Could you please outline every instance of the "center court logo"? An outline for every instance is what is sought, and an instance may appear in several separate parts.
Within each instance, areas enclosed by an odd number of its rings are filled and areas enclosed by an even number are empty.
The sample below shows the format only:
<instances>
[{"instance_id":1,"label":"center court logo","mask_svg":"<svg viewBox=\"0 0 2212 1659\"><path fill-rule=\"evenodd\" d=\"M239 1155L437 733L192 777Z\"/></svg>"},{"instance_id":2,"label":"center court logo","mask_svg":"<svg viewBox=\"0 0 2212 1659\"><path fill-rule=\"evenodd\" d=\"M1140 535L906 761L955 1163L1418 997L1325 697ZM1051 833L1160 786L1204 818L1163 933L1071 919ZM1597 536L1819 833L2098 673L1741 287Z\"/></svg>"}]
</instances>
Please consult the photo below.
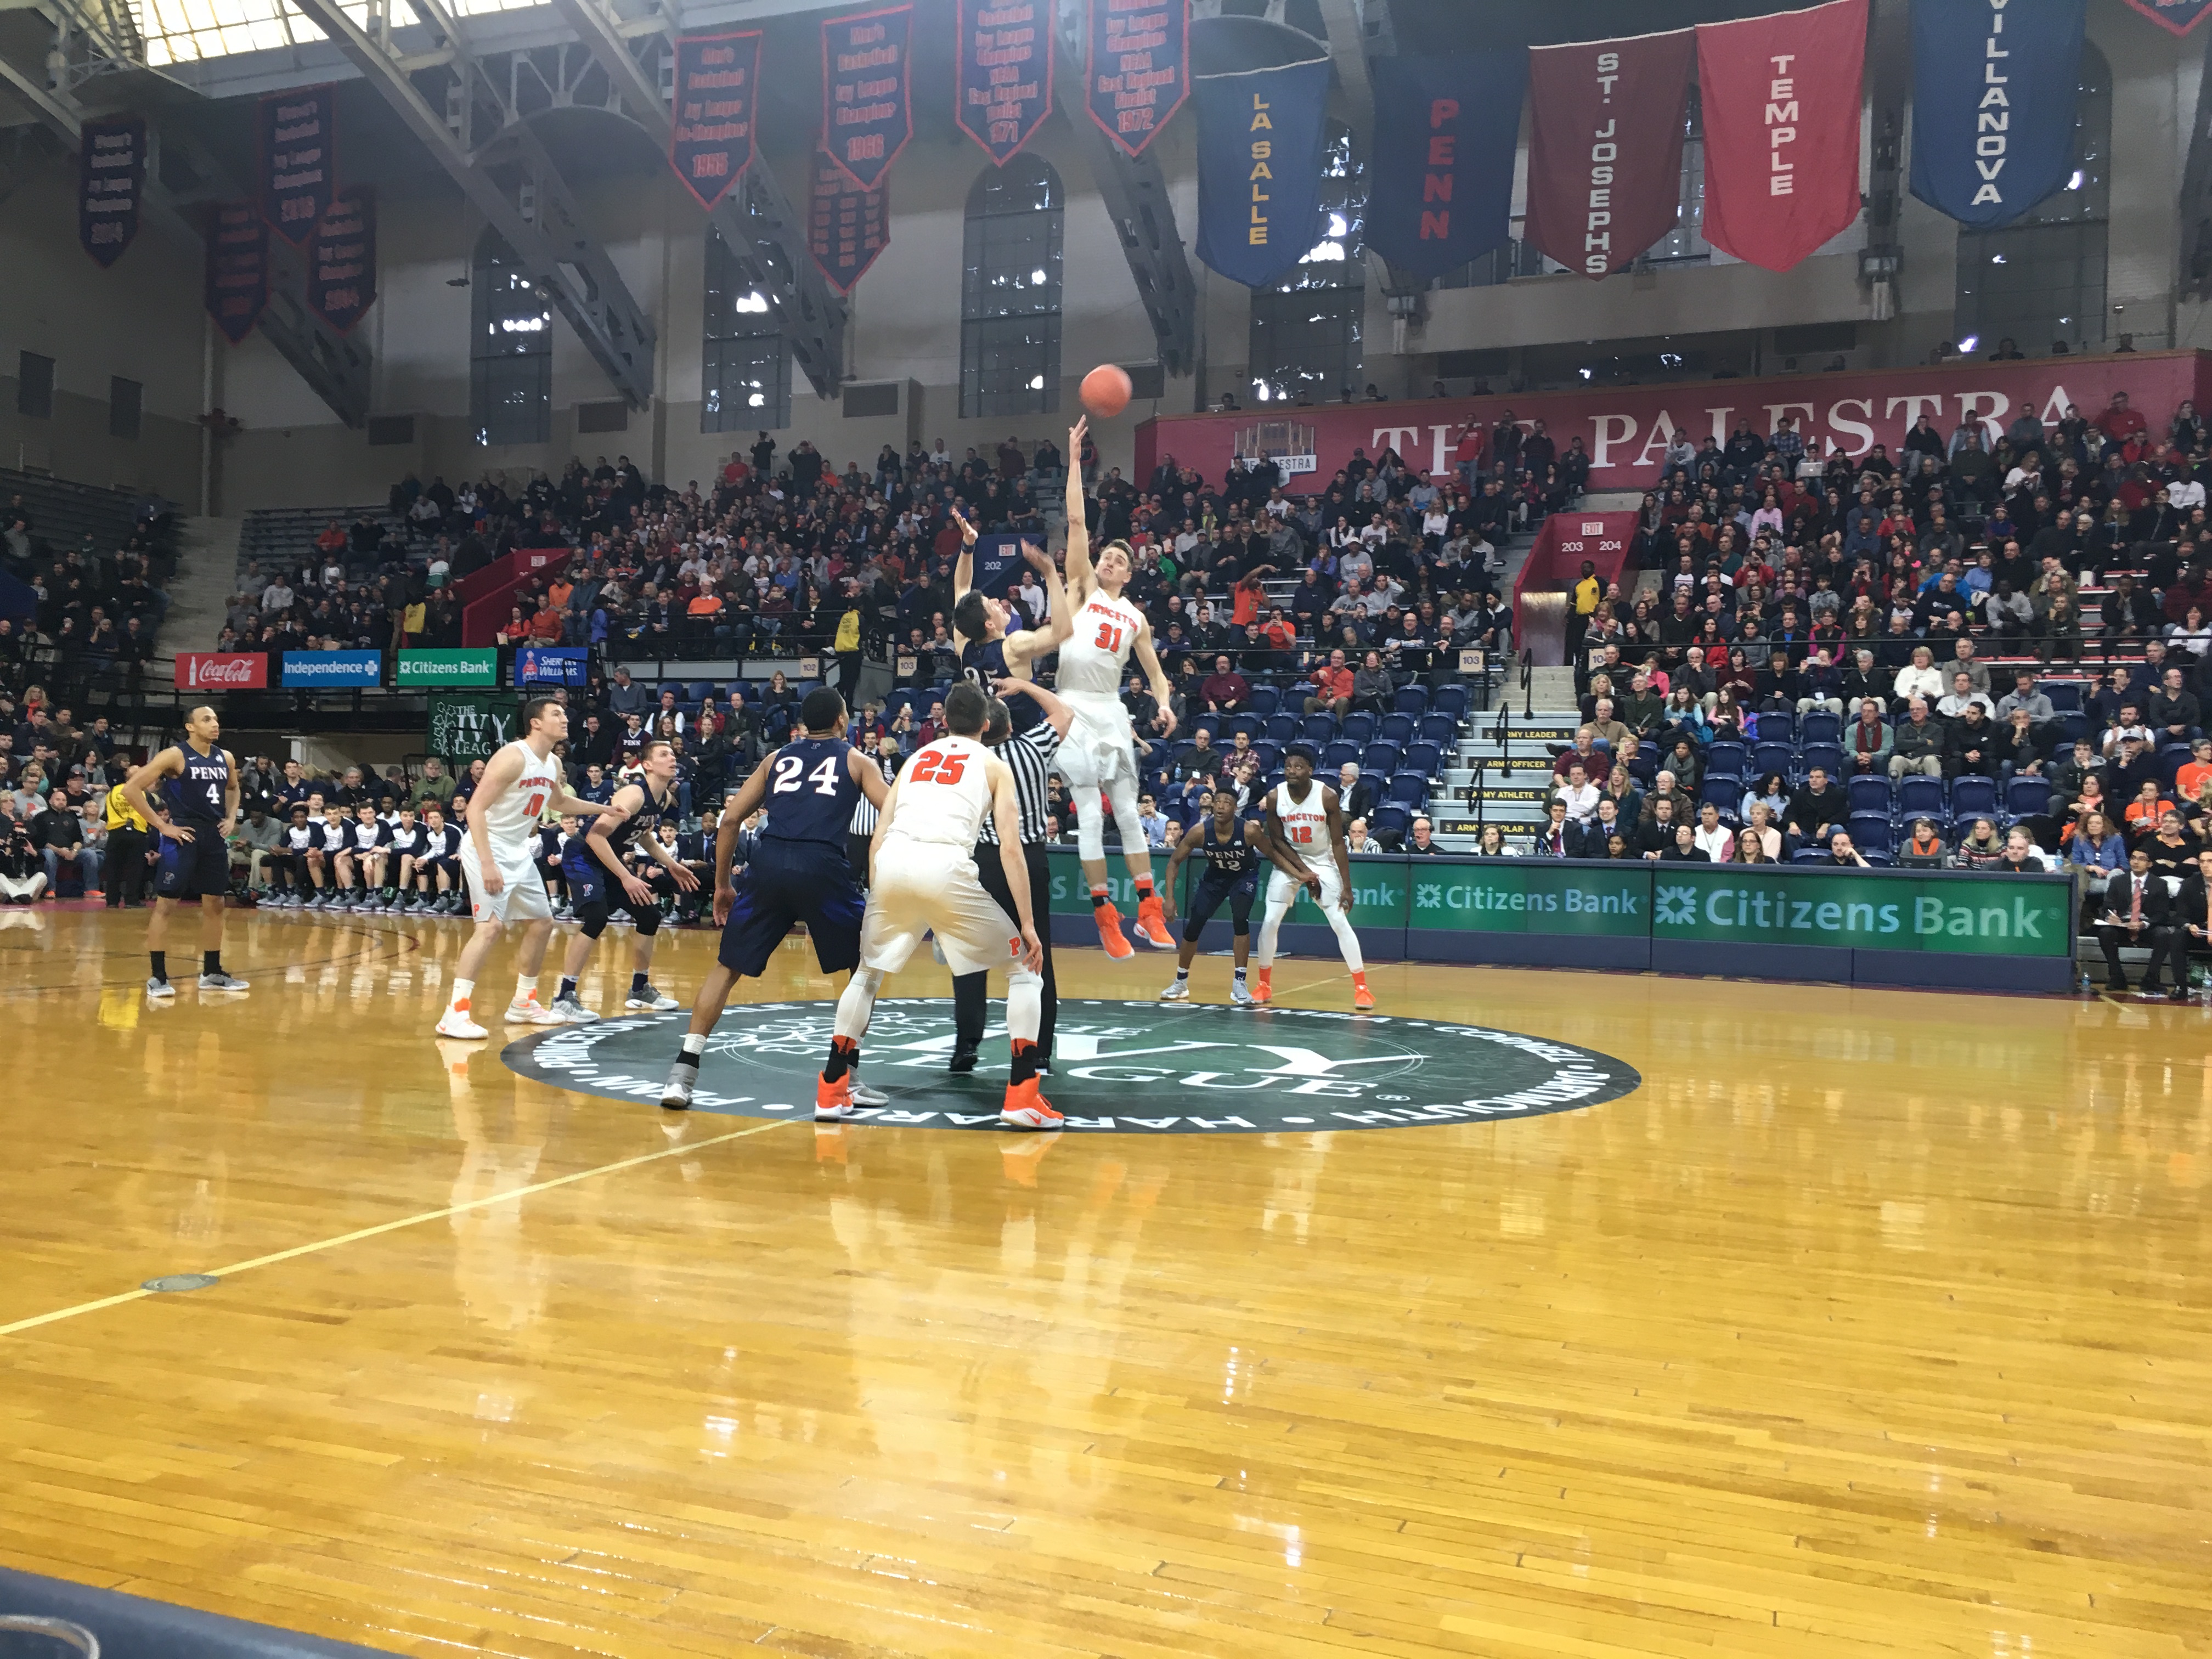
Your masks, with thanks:
<instances>
[{"instance_id":1,"label":"center court logo","mask_svg":"<svg viewBox=\"0 0 2212 1659\"><path fill-rule=\"evenodd\" d=\"M1472 1025L1299 1010L1072 1000L1061 1003L1048 1095L1066 1115L1067 1129L1102 1134L1314 1132L1482 1121L1570 1110L1621 1097L1640 1086L1640 1076L1620 1060L1570 1043ZM945 1068L955 1041L950 1002L920 999L879 1001L863 1054L862 1076L893 1101L855 1123L930 1128L997 1129L1006 1038L999 1027L986 1036L984 1067L969 1078L951 1077ZM695 1110L766 1119L811 1118L813 1079L830 1043L835 1005L827 1001L733 1006L710 1039L702 1061ZM635 1103L654 1103L684 1024L684 1015L612 1019L532 1036L507 1048L502 1059L517 1073L554 1085Z\"/></svg>"}]
</instances>

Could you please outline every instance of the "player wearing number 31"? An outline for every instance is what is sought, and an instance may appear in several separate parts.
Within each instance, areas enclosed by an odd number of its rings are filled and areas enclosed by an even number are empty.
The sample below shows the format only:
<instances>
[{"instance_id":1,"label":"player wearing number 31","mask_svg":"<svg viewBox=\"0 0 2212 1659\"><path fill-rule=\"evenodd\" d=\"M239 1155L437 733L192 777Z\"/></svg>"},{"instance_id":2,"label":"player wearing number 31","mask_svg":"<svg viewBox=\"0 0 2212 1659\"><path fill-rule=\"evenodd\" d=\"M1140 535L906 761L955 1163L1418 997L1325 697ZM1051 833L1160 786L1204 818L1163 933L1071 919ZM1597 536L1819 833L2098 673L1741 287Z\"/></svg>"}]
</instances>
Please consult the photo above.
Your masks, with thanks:
<instances>
[{"instance_id":1,"label":"player wearing number 31","mask_svg":"<svg viewBox=\"0 0 2212 1659\"><path fill-rule=\"evenodd\" d=\"M162 1000L176 994L167 978L164 945L169 921L179 902L198 902L201 907L202 989L244 992L247 983L224 972L220 959L229 866L228 838L235 828L240 799L240 777L228 751L217 747L221 726L214 708L204 705L189 712L184 741L162 750L130 775L121 787L125 800L161 837L155 903L147 934L151 970L146 987L148 996ZM148 791L158 783L160 805L149 799Z\"/></svg>"},{"instance_id":2,"label":"player wearing number 31","mask_svg":"<svg viewBox=\"0 0 2212 1659\"><path fill-rule=\"evenodd\" d=\"M459 855L477 926L457 961L448 1006L434 1028L441 1036L475 1041L489 1035L471 1016L475 980L505 927L513 923L524 928L517 960L518 986L504 1018L508 1024L559 1024L564 1021L538 997L538 981L552 929L551 908L537 860L539 820L546 811L593 818L615 809L574 797L566 790L562 764L551 752L568 735L567 708L550 696L526 700L520 713L524 736L498 750L466 806L467 830Z\"/></svg>"}]
</instances>

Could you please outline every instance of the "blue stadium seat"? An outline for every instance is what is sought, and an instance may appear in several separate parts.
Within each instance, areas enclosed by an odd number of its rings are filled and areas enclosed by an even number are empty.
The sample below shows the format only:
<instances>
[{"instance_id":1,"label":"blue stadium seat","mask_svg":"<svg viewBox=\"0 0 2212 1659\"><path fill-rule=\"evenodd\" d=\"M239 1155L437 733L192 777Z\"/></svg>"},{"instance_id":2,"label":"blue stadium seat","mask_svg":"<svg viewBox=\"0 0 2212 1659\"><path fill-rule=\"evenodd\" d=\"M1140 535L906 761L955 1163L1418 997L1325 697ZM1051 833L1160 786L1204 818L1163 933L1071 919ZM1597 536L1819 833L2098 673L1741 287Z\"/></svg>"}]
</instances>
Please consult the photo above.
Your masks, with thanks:
<instances>
[{"instance_id":1,"label":"blue stadium seat","mask_svg":"<svg viewBox=\"0 0 2212 1659\"><path fill-rule=\"evenodd\" d=\"M2085 712L2077 710L2060 714L2057 722L2062 731L2063 742L2068 745L2091 736L2090 719Z\"/></svg>"},{"instance_id":2,"label":"blue stadium seat","mask_svg":"<svg viewBox=\"0 0 2212 1659\"><path fill-rule=\"evenodd\" d=\"M2062 715L2083 710L2083 682L2074 680L2045 679L2039 682L2039 688L2050 700L2055 713Z\"/></svg>"},{"instance_id":3,"label":"blue stadium seat","mask_svg":"<svg viewBox=\"0 0 2212 1659\"><path fill-rule=\"evenodd\" d=\"M1807 744L1799 755L1800 776L1807 775L1815 767L1824 769L1832 781L1845 775L1843 750L1839 744Z\"/></svg>"},{"instance_id":4,"label":"blue stadium seat","mask_svg":"<svg viewBox=\"0 0 2212 1659\"><path fill-rule=\"evenodd\" d=\"M1193 716L1191 721L1191 730L1193 733L1203 730L1218 743L1221 738L1221 728L1224 723L1218 715L1209 713L1201 713Z\"/></svg>"},{"instance_id":5,"label":"blue stadium seat","mask_svg":"<svg viewBox=\"0 0 2212 1659\"><path fill-rule=\"evenodd\" d=\"M1431 713L1422 717L1417 729L1419 739L1437 744L1440 748L1452 746L1458 738L1457 722L1448 715Z\"/></svg>"},{"instance_id":6,"label":"blue stadium seat","mask_svg":"<svg viewBox=\"0 0 2212 1659\"><path fill-rule=\"evenodd\" d=\"M1364 773L1379 776L1386 776L1395 770L1401 746L1395 742L1378 741L1366 746L1360 763Z\"/></svg>"},{"instance_id":7,"label":"blue stadium seat","mask_svg":"<svg viewBox=\"0 0 2212 1659\"><path fill-rule=\"evenodd\" d=\"M1438 688L1432 693L1430 702L1431 712L1448 715L1455 721L1464 718L1470 705L1471 695L1468 688L1462 684L1453 684Z\"/></svg>"},{"instance_id":8,"label":"blue stadium seat","mask_svg":"<svg viewBox=\"0 0 2212 1659\"><path fill-rule=\"evenodd\" d=\"M714 690L711 683L704 681L691 681L684 684L680 695L685 703L696 707L702 703Z\"/></svg>"},{"instance_id":9,"label":"blue stadium seat","mask_svg":"<svg viewBox=\"0 0 2212 1659\"><path fill-rule=\"evenodd\" d=\"M1232 738L1239 732L1256 739L1263 730L1263 721L1256 715L1247 711L1226 716L1220 728L1220 735L1225 739Z\"/></svg>"},{"instance_id":10,"label":"blue stadium seat","mask_svg":"<svg viewBox=\"0 0 2212 1659\"><path fill-rule=\"evenodd\" d=\"M1429 786L1427 778L1420 774L1411 772L1399 772L1389 778L1388 799L1391 803L1417 810L1425 805L1427 799Z\"/></svg>"},{"instance_id":11,"label":"blue stadium seat","mask_svg":"<svg viewBox=\"0 0 2212 1659\"><path fill-rule=\"evenodd\" d=\"M1964 775L1954 781L1950 790L1950 807L1954 817L1986 816L1996 817L1997 811L1997 791L1994 780L1978 775Z\"/></svg>"},{"instance_id":12,"label":"blue stadium seat","mask_svg":"<svg viewBox=\"0 0 2212 1659\"><path fill-rule=\"evenodd\" d=\"M1258 758L1262 773L1274 773L1280 770L1282 757L1282 746L1273 742L1263 740L1254 744L1253 752Z\"/></svg>"},{"instance_id":13,"label":"blue stadium seat","mask_svg":"<svg viewBox=\"0 0 2212 1659\"><path fill-rule=\"evenodd\" d=\"M1346 714L1341 720L1340 735L1344 739L1364 745L1374 738L1376 719L1372 714L1360 712Z\"/></svg>"},{"instance_id":14,"label":"blue stadium seat","mask_svg":"<svg viewBox=\"0 0 2212 1659\"><path fill-rule=\"evenodd\" d=\"M1761 745L1778 743L1786 745L1794 745L1796 736L1794 718L1790 714L1777 712L1759 712L1750 718L1751 734L1754 741ZM1763 769L1787 769L1778 768Z\"/></svg>"},{"instance_id":15,"label":"blue stadium seat","mask_svg":"<svg viewBox=\"0 0 2212 1659\"><path fill-rule=\"evenodd\" d=\"M910 707L915 694L910 688L897 688L888 693L884 700L884 714L887 723L895 720L900 713Z\"/></svg>"},{"instance_id":16,"label":"blue stadium seat","mask_svg":"<svg viewBox=\"0 0 2212 1659\"><path fill-rule=\"evenodd\" d=\"M1862 854L1869 866L1879 868L1892 867L1896 860L1891 852L1885 848L1877 848L1870 849L1862 849Z\"/></svg>"},{"instance_id":17,"label":"blue stadium seat","mask_svg":"<svg viewBox=\"0 0 2212 1659\"><path fill-rule=\"evenodd\" d=\"M1749 774L1762 776L1771 772L1779 773L1787 777L1793 774L1796 757L1790 745L1787 742L1761 741L1753 750Z\"/></svg>"},{"instance_id":18,"label":"blue stadium seat","mask_svg":"<svg viewBox=\"0 0 2212 1659\"><path fill-rule=\"evenodd\" d=\"M1899 781L1895 799L1895 816L1899 821L1909 823L1913 817L1924 814L1943 823L1946 814L1946 793L1943 781L1938 778L1909 775Z\"/></svg>"},{"instance_id":19,"label":"blue stadium seat","mask_svg":"<svg viewBox=\"0 0 2212 1659\"><path fill-rule=\"evenodd\" d=\"M1386 802L1376 805L1370 827L1378 839L1390 837L1401 842L1410 833L1412 812L1407 807Z\"/></svg>"},{"instance_id":20,"label":"blue stadium seat","mask_svg":"<svg viewBox=\"0 0 2212 1659\"><path fill-rule=\"evenodd\" d=\"M1818 862L1826 857L1826 850L1823 846L1814 845L1801 848L1791 855L1790 861L1794 864L1811 864Z\"/></svg>"},{"instance_id":21,"label":"blue stadium seat","mask_svg":"<svg viewBox=\"0 0 2212 1659\"><path fill-rule=\"evenodd\" d=\"M1283 695L1279 690L1273 686L1261 685L1255 687L1249 705L1250 711L1264 720L1278 712Z\"/></svg>"},{"instance_id":22,"label":"blue stadium seat","mask_svg":"<svg viewBox=\"0 0 2212 1659\"><path fill-rule=\"evenodd\" d=\"M1426 687L1415 685L1401 688L1395 696L1392 712L1418 718L1427 711L1429 695Z\"/></svg>"},{"instance_id":23,"label":"blue stadium seat","mask_svg":"<svg viewBox=\"0 0 2212 1659\"><path fill-rule=\"evenodd\" d=\"M1749 763L1749 752L1742 743L1723 740L1712 744L1705 753L1708 772L1723 772L1738 776L1743 775Z\"/></svg>"},{"instance_id":24,"label":"blue stadium seat","mask_svg":"<svg viewBox=\"0 0 2212 1659\"><path fill-rule=\"evenodd\" d=\"M1699 792L1699 805L1711 804L1717 806L1724 820L1734 822L1738 819L1742 788L1739 779L1724 775L1709 776L1704 781Z\"/></svg>"},{"instance_id":25,"label":"blue stadium seat","mask_svg":"<svg viewBox=\"0 0 2212 1659\"><path fill-rule=\"evenodd\" d=\"M1631 775L1638 784L1650 787L1656 780L1659 757L1656 750L1650 744L1642 746L1630 764Z\"/></svg>"},{"instance_id":26,"label":"blue stadium seat","mask_svg":"<svg viewBox=\"0 0 2212 1659\"><path fill-rule=\"evenodd\" d=\"M1412 739L1415 726L1415 717L1409 714L1394 712L1382 717L1380 725L1380 735L1382 739L1401 744Z\"/></svg>"},{"instance_id":27,"label":"blue stadium seat","mask_svg":"<svg viewBox=\"0 0 2212 1659\"><path fill-rule=\"evenodd\" d=\"M1854 812L1849 817L1846 827L1854 844L1863 852L1876 848L1887 849L1892 843L1893 826L1888 815Z\"/></svg>"},{"instance_id":28,"label":"blue stadium seat","mask_svg":"<svg viewBox=\"0 0 2212 1659\"><path fill-rule=\"evenodd\" d=\"M1885 817L1889 815L1893 796L1888 779L1883 775L1852 776L1847 782L1846 792L1850 811L1854 815L1880 811Z\"/></svg>"},{"instance_id":29,"label":"blue stadium seat","mask_svg":"<svg viewBox=\"0 0 2212 1659\"><path fill-rule=\"evenodd\" d=\"M1361 757L1361 746L1343 738L1329 744L1324 750L1322 758L1322 768L1324 772L1333 774L1346 763L1358 763Z\"/></svg>"},{"instance_id":30,"label":"blue stadium seat","mask_svg":"<svg viewBox=\"0 0 2212 1659\"><path fill-rule=\"evenodd\" d=\"M2158 749L2154 760L2157 777L2165 793L2172 795L2175 791L2179 769L2191 759L2191 748L2187 743L2166 743Z\"/></svg>"},{"instance_id":31,"label":"blue stadium seat","mask_svg":"<svg viewBox=\"0 0 2212 1659\"><path fill-rule=\"evenodd\" d=\"M1280 744L1292 741L1297 736L1300 722L1298 717L1287 714L1279 713L1268 718L1265 723L1265 734L1269 740Z\"/></svg>"},{"instance_id":32,"label":"blue stadium seat","mask_svg":"<svg viewBox=\"0 0 2212 1659\"><path fill-rule=\"evenodd\" d=\"M1442 751L1437 744L1416 740L1404 747L1399 764L1401 770L1416 773L1425 777L1435 775L1439 769Z\"/></svg>"},{"instance_id":33,"label":"blue stadium seat","mask_svg":"<svg viewBox=\"0 0 2212 1659\"><path fill-rule=\"evenodd\" d=\"M2050 805L2051 786L2047 780L2039 776L2016 775L2007 781L2004 794L2004 810L2013 818L2046 813Z\"/></svg>"},{"instance_id":34,"label":"blue stadium seat","mask_svg":"<svg viewBox=\"0 0 2212 1659\"><path fill-rule=\"evenodd\" d=\"M1836 744L1840 741L1841 720L1832 712L1824 709L1809 711L1802 717L1799 727L1799 742L1807 745L1816 744Z\"/></svg>"},{"instance_id":35,"label":"blue stadium seat","mask_svg":"<svg viewBox=\"0 0 2212 1659\"><path fill-rule=\"evenodd\" d=\"M1299 736L1305 742L1318 746L1325 745L1334 740L1338 723L1333 714L1322 713L1305 717L1299 729Z\"/></svg>"}]
</instances>

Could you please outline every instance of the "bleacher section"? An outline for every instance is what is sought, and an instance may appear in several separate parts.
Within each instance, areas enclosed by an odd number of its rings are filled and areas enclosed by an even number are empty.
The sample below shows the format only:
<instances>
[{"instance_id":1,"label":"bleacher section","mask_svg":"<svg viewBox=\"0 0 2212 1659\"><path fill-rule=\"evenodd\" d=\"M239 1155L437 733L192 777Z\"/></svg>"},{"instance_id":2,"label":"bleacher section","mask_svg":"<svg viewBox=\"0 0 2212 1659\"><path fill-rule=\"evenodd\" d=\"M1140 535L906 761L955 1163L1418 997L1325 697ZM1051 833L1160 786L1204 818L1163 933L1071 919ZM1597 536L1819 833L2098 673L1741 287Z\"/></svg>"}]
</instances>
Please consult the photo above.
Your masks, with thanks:
<instances>
[{"instance_id":1,"label":"bleacher section","mask_svg":"<svg viewBox=\"0 0 2212 1659\"><path fill-rule=\"evenodd\" d=\"M45 543L56 556L78 550L88 535L100 552L111 554L125 545L134 521L137 499L129 493L58 479L44 475L0 468L0 506L20 494L32 517L34 540Z\"/></svg>"},{"instance_id":2,"label":"bleacher section","mask_svg":"<svg viewBox=\"0 0 2212 1659\"><path fill-rule=\"evenodd\" d=\"M388 539L404 541L404 526L379 503L366 505L266 509L247 514L239 543L238 571L242 578L250 562L258 562L264 574L301 567L317 556L315 538L335 519L341 529L348 529L365 514L380 522Z\"/></svg>"}]
</instances>

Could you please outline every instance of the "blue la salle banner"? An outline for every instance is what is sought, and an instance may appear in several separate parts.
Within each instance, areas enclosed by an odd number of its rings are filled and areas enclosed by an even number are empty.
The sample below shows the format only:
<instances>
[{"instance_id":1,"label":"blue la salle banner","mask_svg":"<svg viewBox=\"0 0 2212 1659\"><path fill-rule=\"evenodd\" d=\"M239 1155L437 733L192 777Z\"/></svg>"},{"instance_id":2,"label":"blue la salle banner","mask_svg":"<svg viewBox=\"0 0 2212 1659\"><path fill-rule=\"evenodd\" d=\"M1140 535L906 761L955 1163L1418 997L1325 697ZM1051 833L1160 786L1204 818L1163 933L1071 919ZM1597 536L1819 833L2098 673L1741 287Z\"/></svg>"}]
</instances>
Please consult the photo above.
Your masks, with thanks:
<instances>
[{"instance_id":1,"label":"blue la salle banner","mask_svg":"<svg viewBox=\"0 0 2212 1659\"><path fill-rule=\"evenodd\" d=\"M2087 0L1913 0L1912 195L1973 229L1989 229L2013 223L2066 182L2075 165L2074 128Z\"/></svg>"},{"instance_id":2,"label":"blue la salle banner","mask_svg":"<svg viewBox=\"0 0 2212 1659\"><path fill-rule=\"evenodd\" d=\"M586 680L589 651L584 647L525 647L516 653L514 682L518 686L536 684L583 685Z\"/></svg>"},{"instance_id":3,"label":"blue la salle banner","mask_svg":"<svg viewBox=\"0 0 2212 1659\"><path fill-rule=\"evenodd\" d=\"M283 684L288 687L375 686L381 683L382 653L375 650L343 650L340 651L289 651L283 653Z\"/></svg>"},{"instance_id":4,"label":"blue la salle banner","mask_svg":"<svg viewBox=\"0 0 2212 1659\"><path fill-rule=\"evenodd\" d=\"M1197 78L1199 208L1198 258L1224 276L1257 288L1278 280L1295 266L1317 240L1320 181L1325 140L1324 112L1331 70L1330 59L1322 58L1279 68Z\"/></svg>"},{"instance_id":5,"label":"blue la salle banner","mask_svg":"<svg viewBox=\"0 0 2212 1659\"><path fill-rule=\"evenodd\" d=\"M1370 63L1376 108L1365 226L1366 243L1404 273L1434 278L1504 242L1509 235L1512 184L1522 100L1528 73L1528 51L1517 47L1455 56L1377 58Z\"/></svg>"}]
</instances>

